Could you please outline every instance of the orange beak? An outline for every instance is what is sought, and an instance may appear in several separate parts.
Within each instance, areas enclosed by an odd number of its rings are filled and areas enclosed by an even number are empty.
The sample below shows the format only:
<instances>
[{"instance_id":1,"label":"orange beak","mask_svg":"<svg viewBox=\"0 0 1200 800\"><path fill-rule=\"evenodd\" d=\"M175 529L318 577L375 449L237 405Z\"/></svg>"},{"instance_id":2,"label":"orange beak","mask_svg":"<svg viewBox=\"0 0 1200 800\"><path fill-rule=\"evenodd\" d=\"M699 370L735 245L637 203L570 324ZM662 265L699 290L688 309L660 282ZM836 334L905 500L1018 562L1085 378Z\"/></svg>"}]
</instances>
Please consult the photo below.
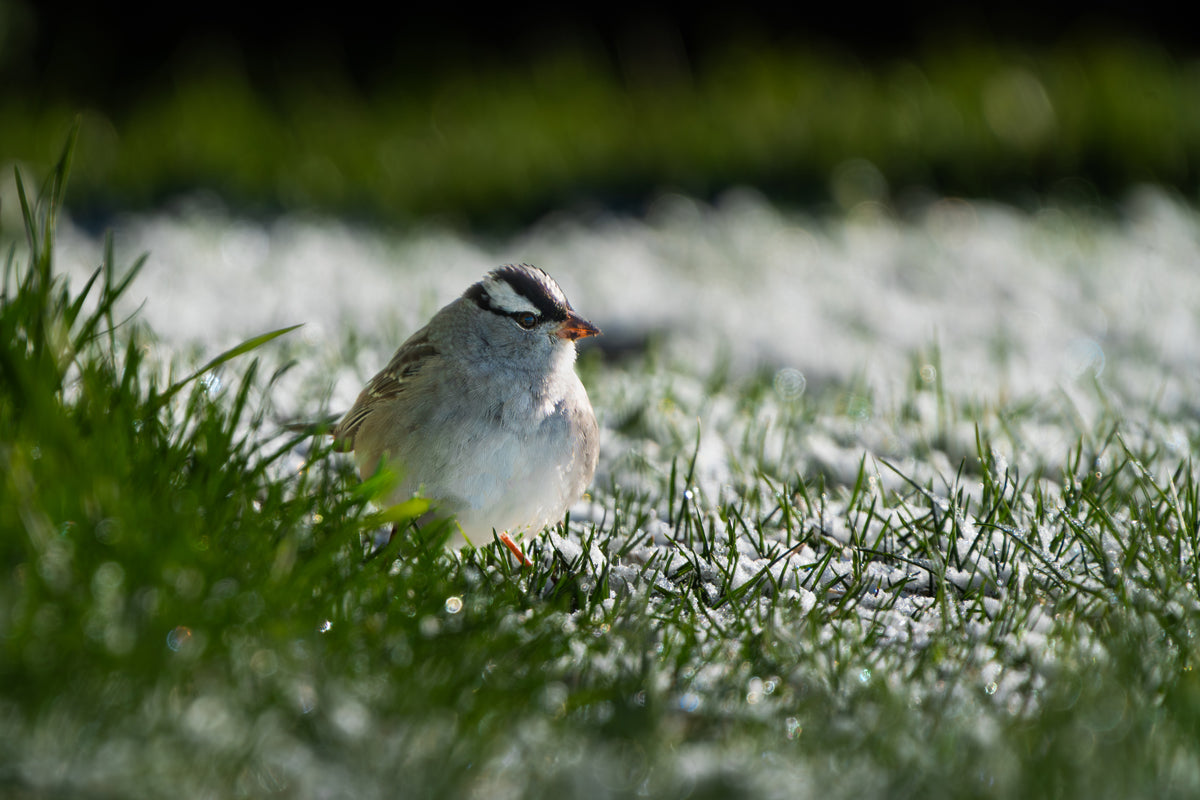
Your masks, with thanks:
<instances>
[{"instance_id":1,"label":"orange beak","mask_svg":"<svg viewBox=\"0 0 1200 800\"><path fill-rule=\"evenodd\" d=\"M601 333L600 329L576 314L570 313L560 325L555 335L561 338L573 341L583 338L599 335Z\"/></svg>"}]
</instances>

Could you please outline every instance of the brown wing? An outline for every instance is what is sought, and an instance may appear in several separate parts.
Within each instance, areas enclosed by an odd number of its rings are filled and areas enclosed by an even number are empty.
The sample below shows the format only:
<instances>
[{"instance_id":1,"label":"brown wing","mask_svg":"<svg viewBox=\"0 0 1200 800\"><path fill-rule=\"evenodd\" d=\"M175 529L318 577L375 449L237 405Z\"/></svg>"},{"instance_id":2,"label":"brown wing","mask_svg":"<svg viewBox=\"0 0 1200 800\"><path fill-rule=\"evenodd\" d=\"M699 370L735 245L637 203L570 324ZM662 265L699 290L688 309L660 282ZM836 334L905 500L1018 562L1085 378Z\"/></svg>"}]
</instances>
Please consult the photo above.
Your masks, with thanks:
<instances>
[{"instance_id":1,"label":"brown wing","mask_svg":"<svg viewBox=\"0 0 1200 800\"><path fill-rule=\"evenodd\" d=\"M400 347L386 367L371 379L360 394L355 403L332 431L338 449L345 451L353 450L355 434L364 421L377 410L402 398L406 393L413 377L438 355L439 351L430 341L427 329L423 329L415 334Z\"/></svg>"}]
</instances>

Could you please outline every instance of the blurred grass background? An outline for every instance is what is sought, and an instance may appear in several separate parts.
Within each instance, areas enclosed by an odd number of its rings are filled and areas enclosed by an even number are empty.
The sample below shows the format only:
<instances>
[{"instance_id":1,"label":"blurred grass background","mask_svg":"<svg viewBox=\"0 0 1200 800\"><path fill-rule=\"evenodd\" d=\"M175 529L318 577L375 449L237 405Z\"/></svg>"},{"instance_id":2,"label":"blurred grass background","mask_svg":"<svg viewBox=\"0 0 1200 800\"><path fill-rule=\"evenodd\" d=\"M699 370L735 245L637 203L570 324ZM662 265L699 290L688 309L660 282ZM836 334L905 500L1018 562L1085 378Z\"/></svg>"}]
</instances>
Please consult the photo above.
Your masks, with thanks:
<instances>
[{"instance_id":1,"label":"blurred grass background","mask_svg":"<svg viewBox=\"0 0 1200 800\"><path fill-rule=\"evenodd\" d=\"M452 222L516 226L554 209L602 206L636 210L657 192L679 191L706 199L733 185L755 185L780 202L846 208L859 202L941 194L993 196L1020 203L1032 196L1061 195L1088 203L1117 196L1135 182L1157 182L1195 200L1200 156L1200 64L1194 39L1168 12L1109 4L970 11L932 6L857 14L835 8L674 13L582 5L570 11L504 9L503 15L475 17L430 9L311 20L210 4L183 23L158 22L153 7L133 5L124 13L0 0L0 157L46 171L77 114L83 121L71 206L82 216L154 206L184 193L207 189L250 214L309 209L391 222L437 217Z\"/></svg>"}]
</instances>

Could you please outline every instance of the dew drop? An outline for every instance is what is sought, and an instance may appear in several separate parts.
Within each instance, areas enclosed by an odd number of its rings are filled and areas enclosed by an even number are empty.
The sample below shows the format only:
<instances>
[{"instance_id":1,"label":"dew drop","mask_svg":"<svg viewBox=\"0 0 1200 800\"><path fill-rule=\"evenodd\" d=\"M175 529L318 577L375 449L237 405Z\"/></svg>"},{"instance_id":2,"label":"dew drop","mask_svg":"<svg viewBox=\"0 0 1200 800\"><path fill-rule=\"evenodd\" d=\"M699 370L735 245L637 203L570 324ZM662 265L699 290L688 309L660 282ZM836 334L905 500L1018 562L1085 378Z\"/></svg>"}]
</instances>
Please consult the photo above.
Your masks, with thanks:
<instances>
[{"instance_id":1,"label":"dew drop","mask_svg":"<svg viewBox=\"0 0 1200 800\"><path fill-rule=\"evenodd\" d=\"M786 367L779 370L774 377L774 388L783 398L791 400L797 398L803 394L806 388L806 378L800 370L790 367Z\"/></svg>"},{"instance_id":2,"label":"dew drop","mask_svg":"<svg viewBox=\"0 0 1200 800\"><path fill-rule=\"evenodd\" d=\"M764 683L761 678L753 677L748 683L748 689L746 697L747 704L756 705L763 699L764 693Z\"/></svg>"},{"instance_id":3,"label":"dew drop","mask_svg":"<svg viewBox=\"0 0 1200 800\"><path fill-rule=\"evenodd\" d=\"M191 640L192 636L190 628L183 626L177 626L168 633L167 638L167 645L173 652L179 652Z\"/></svg>"},{"instance_id":4,"label":"dew drop","mask_svg":"<svg viewBox=\"0 0 1200 800\"><path fill-rule=\"evenodd\" d=\"M252 655L249 664L251 669L259 676L265 678L274 675L278 669L278 659L273 651L265 648L257 651Z\"/></svg>"},{"instance_id":5,"label":"dew drop","mask_svg":"<svg viewBox=\"0 0 1200 800\"><path fill-rule=\"evenodd\" d=\"M800 721L795 717L788 717L785 721L785 727L786 735L789 740L795 740L802 732L802 727Z\"/></svg>"},{"instance_id":6,"label":"dew drop","mask_svg":"<svg viewBox=\"0 0 1200 800\"><path fill-rule=\"evenodd\" d=\"M463 599L459 596L451 596L445 600L445 611L450 614L457 614L463 609Z\"/></svg>"}]
</instances>

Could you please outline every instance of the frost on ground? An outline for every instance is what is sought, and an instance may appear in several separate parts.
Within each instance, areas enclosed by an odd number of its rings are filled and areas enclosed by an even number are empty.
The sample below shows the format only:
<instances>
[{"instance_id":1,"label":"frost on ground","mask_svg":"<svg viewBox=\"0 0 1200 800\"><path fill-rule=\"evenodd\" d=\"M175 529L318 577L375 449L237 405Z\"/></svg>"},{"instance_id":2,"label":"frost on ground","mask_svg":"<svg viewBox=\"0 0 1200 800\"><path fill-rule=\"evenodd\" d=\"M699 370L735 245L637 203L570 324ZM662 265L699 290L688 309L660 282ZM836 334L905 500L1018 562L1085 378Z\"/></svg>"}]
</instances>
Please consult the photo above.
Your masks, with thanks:
<instances>
[{"instance_id":1,"label":"frost on ground","mask_svg":"<svg viewBox=\"0 0 1200 800\"><path fill-rule=\"evenodd\" d=\"M803 687L847 675L852 684L911 692L914 705L943 692L967 704L984 698L1012 716L1033 710L1056 664L1055 630L1116 600L1154 594L1164 621L1198 612L1195 589L1181 577L1198 561L1193 535L1165 542L1161 534L1186 528L1174 487L1195 480L1187 454L1200 437L1196 398L1200 396L1200 220L1194 210L1154 189L1144 189L1111 215L1056 207L1030 213L992 204L944 198L902 219L869 206L836 221L781 211L750 191L733 192L712 208L674 195L660 200L644 218L556 216L502 242L471 241L437 229L388 234L329 221L288 218L264 226L204 207L122 220L115 230L119 264L147 251L151 258L131 297L169 352L197 344L208 354L264 331L304 321L292 354L304 359L274 402L284 413L317 415L303 404L330 388L329 410L342 410L406 335L495 264L533 262L556 276L577 308L604 329L611 352L658 340L649 365L600 369L590 389L605 430L593 497L573 510L571 527L534 545L533 556L567 562L585 594L607 585L604 609L633 594L664 619L656 646L667 651L685 639L697 652L683 676L659 674L679 714L696 714L726 701L713 693L741 682L734 715L765 719ZM728 653L730 630L745 638L770 634L780 648L810 653L825 666L797 674L740 674L746 663ZM949 630L968 634L962 649L939 656L945 681L907 680L925 663L909 657ZM59 267L81 277L101 245L82 231L62 230ZM831 623L799 636L796 623L816 611ZM680 629L679 597L695 597L701 607ZM677 756L684 774L708 745L698 743ZM802 724L791 716L776 721L789 741ZM1090 642L1074 638L1070 657L1081 660Z\"/></svg>"},{"instance_id":2,"label":"frost on ground","mask_svg":"<svg viewBox=\"0 0 1200 800\"><path fill-rule=\"evenodd\" d=\"M606 331L597 346L619 349L655 336L663 345L662 364L686 364L690 376L669 371L591 389L608 434L597 484L639 485L636 462L660 470L674 457L695 455L696 489L713 505L727 499L738 475L823 473L839 485L854 485L863 466L872 489L893 491L939 481L946 492L961 461L976 457L976 428L1006 430L988 443L1003 466L1059 469L1080 432L1102 411L1133 410L1126 436L1150 439L1183 456L1194 433L1200 373L1200 223L1195 210L1154 188L1137 191L1113 214L1050 207L1031 213L995 204L945 198L901 220L869 205L837 221L781 211L750 190L733 191L712 207L673 194L659 199L644 218L556 215L501 242L481 242L436 229L388 233L328 220L288 217L263 225L198 201L165 213L121 219L114 229L119 264L147 252L150 260L127 298L171 353L195 345L208 354L264 331L298 323L301 365L285 386L307 386L301 402L313 401L312 386L331 387L330 411L342 411L398 344L438 308L495 265L520 260L542 266L558 279L577 308ZM725 363L736 373L774 372L774 389L748 411L698 378ZM60 232L59 267L80 281L102 248L95 238L66 224ZM830 385L845 387L838 414L795 425L805 398ZM645 405L653 400L643 436L630 440L612 430L627 412ZM1004 415L1007 408L1033 401L1058 407L1057 414ZM304 416L319 412L276 397L282 412ZM845 544L849 535L827 508L832 538ZM346 335L361 345L346 357Z\"/></svg>"},{"instance_id":3,"label":"frost on ground","mask_svg":"<svg viewBox=\"0 0 1200 800\"><path fill-rule=\"evenodd\" d=\"M468 240L441 229L389 234L328 220L287 217L264 226L197 203L172 213L122 218L114 228L119 264L147 251L151 258L128 300L145 300L144 317L164 342L218 347L273 328L304 322L303 340L317 347L331 347L350 330L370 346L362 362L337 375L335 399L351 402L361 379L409 333L491 267L514 260L535 263L557 277L576 307L622 344L658 332L701 373L718 358L797 370L784 380L815 382L865 376L872 386L896 389L909 379L911 353L935 344L941 348L941 381L962 397L1045 394L1084 375L1102 375L1116 386L1165 391L1163 402L1179 404L1188 387L1162 377L1194 373L1200 304L1200 236L1195 211L1156 190L1146 189L1130 197L1116 218L1051 207L1032 214L993 204L943 198L903 221L875 212L829 221L780 211L750 191L732 192L714 208L674 195L658 200L645 218L555 216L499 243ZM87 274L101 248L95 238L63 226L59 264L77 277Z\"/></svg>"}]
</instances>

